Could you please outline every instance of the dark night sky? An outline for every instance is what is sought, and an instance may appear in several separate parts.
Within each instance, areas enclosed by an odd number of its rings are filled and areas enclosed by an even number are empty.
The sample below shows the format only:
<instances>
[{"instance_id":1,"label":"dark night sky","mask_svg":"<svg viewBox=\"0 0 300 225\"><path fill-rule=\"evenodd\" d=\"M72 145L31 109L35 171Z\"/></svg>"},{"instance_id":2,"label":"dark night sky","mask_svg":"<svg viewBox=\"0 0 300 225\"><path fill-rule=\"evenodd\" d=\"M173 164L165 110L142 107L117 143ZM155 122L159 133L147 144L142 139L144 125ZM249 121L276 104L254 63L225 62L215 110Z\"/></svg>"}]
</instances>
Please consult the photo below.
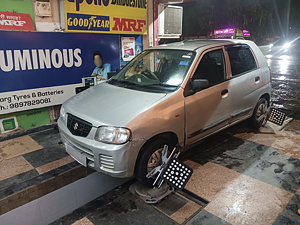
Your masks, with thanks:
<instances>
[{"instance_id":1,"label":"dark night sky","mask_svg":"<svg viewBox=\"0 0 300 225\"><path fill-rule=\"evenodd\" d=\"M198 1L179 4L184 7L183 24L183 36L194 36L207 35L215 29L230 28L235 28L246 29L250 31L253 39L262 40L268 37L281 36L288 34L292 36L300 35L300 0L196 0Z\"/></svg>"}]
</instances>

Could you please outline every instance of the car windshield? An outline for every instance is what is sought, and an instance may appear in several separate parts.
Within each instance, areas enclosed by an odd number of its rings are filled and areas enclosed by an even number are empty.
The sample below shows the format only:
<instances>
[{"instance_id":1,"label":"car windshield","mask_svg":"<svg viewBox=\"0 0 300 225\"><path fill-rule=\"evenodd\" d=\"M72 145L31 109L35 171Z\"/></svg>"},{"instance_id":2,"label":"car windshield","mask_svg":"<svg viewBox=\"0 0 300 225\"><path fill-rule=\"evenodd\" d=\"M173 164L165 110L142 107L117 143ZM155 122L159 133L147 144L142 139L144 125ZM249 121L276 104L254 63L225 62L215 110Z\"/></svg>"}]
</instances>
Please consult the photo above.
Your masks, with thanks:
<instances>
[{"instance_id":1,"label":"car windshield","mask_svg":"<svg viewBox=\"0 0 300 225\"><path fill-rule=\"evenodd\" d=\"M148 50L143 52L126 65L118 74L108 81L109 84L120 86L127 88L150 92L161 92L166 93L175 91L181 84L184 79L189 68L194 58L195 53L191 51L175 50Z\"/></svg>"}]
</instances>

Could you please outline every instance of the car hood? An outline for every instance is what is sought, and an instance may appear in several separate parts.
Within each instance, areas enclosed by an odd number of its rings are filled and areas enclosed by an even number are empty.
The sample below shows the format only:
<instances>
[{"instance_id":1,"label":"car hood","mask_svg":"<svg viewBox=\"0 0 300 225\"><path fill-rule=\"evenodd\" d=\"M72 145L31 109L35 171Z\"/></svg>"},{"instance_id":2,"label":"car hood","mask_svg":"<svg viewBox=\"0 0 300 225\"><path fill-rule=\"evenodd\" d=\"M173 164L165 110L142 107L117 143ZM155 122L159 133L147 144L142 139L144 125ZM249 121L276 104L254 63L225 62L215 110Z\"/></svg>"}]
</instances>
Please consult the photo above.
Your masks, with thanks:
<instances>
[{"instance_id":1,"label":"car hood","mask_svg":"<svg viewBox=\"0 0 300 225\"><path fill-rule=\"evenodd\" d=\"M120 126L125 126L137 116L148 109L161 99L165 97L166 93L153 93L134 90L116 86L103 82L82 92L69 99L63 104L65 111L91 123L96 127L103 125Z\"/></svg>"}]
</instances>

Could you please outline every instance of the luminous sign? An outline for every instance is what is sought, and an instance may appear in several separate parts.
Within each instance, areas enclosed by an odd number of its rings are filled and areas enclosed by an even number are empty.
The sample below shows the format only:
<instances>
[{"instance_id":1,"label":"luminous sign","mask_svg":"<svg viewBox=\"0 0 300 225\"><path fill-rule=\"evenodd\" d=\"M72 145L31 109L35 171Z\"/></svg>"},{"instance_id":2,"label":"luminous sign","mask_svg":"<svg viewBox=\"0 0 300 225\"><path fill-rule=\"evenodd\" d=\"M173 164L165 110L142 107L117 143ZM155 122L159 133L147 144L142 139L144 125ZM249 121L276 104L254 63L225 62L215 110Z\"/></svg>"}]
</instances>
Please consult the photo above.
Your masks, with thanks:
<instances>
[{"instance_id":1,"label":"luminous sign","mask_svg":"<svg viewBox=\"0 0 300 225\"><path fill-rule=\"evenodd\" d=\"M243 35L246 36L250 36L250 32L247 30L243 30Z\"/></svg>"},{"instance_id":2,"label":"luminous sign","mask_svg":"<svg viewBox=\"0 0 300 225\"><path fill-rule=\"evenodd\" d=\"M215 29L214 34L234 34L235 33L235 29L233 28L230 28L226 29L216 30Z\"/></svg>"},{"instance_id":3,"label":"luminous sign","mask_svg":"<svg viewBox=\"0 0 300 225\"><path fill-rule=\"evenodd\" d=\"M0 50L0 69L4 72L27 70L46 69L66 67L73 67L71 66L80 67L82 64L82 60L80 55L81 53L81 49L77 48L75 49L54 49L51 51L48 49L14 50Z\"/></svg>"},{"instance_id":4,"label":"luminous sign","mask_svg":"<svg viewBox=\"0 0 300 225\"><path fill-rule=\"evenodd\" d=\"M1 40L0 45L0 115L20 111L36 108L46 107L61 104L66 100L75 94L75 87L81 86L83 76L91 75L95 67L92 56L95 51L101 51L103 56L103 62L111 64L112 71L120 67L120 39L119 35L98 34L77 33L45 32L4 31L3 31L0 31Z\"/></svg>"},{"instance_id":5,"label":"luminous sign","mask_svg":"<svg viewBox=\"0 0 300 225\"><path fill-rule=\"evenodd\" d=\"M244 35L242 36L250 36L250 32L248 30L244 30L242 31L238 29L232 28L226 28L228 29L215 30L214 33L216 35L222 35L220 36L225 35L223 36L228 35L235 34L240 36Z\"/></svg>"}]
</instances>

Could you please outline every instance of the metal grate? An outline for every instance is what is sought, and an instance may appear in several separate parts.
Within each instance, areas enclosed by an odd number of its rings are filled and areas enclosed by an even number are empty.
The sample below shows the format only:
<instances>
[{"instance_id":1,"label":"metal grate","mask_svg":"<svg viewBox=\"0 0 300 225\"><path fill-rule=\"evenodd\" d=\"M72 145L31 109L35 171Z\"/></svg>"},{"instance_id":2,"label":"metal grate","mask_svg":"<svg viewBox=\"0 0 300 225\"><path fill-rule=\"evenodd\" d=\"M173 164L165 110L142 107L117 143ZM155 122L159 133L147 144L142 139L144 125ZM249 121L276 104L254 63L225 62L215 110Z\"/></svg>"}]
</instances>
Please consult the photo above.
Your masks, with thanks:
<instances>
[{"instance_id":1,"label":"metal grate","mask_svg":"<svg viewBox=\"0 0 300 225\"><path fill-rule=\"evenodd\" d=\"M68 113L67 126L69 130L73 135L83 137L87 137L92 127L92 124L73 115Z\"/></svg>"},{"instance_id":2,"label":"metal grate","mask_svg":"<svg viewBox=\"0 0 300 225\"><path fill-rule=\"evenodd\" d=\"M114 168L114 161L113 157L108 155L100 154L99 157L100 163L100 167L102 167L104 169L113 170Z\"/></svg>"},{"instance_id":3,"label":"metal grate","mask_svg":"<svg viewBox=\"0 0 300 225\"><path fill-rule=\"evenodd\" d=\"M168 6L170 7L166 7L164 11L165 11L165 15L164 22L165 20L164 29L164 34L182 34L182 11L183 11L181 7L174 7Z\"/></svg>"},{"instance_id":4,"label":"metal grate","mask_svg":"<svg viewBox=\"0 0 300 225\"><path fill-rule=\"evenodd\" d=\"M273 108L272 107L270 113L268 117L268 121L269 121L280 126L282 126L283 123L286 117L286 114L283 112L277 109Z\"/></svg>"}]
</instances>

